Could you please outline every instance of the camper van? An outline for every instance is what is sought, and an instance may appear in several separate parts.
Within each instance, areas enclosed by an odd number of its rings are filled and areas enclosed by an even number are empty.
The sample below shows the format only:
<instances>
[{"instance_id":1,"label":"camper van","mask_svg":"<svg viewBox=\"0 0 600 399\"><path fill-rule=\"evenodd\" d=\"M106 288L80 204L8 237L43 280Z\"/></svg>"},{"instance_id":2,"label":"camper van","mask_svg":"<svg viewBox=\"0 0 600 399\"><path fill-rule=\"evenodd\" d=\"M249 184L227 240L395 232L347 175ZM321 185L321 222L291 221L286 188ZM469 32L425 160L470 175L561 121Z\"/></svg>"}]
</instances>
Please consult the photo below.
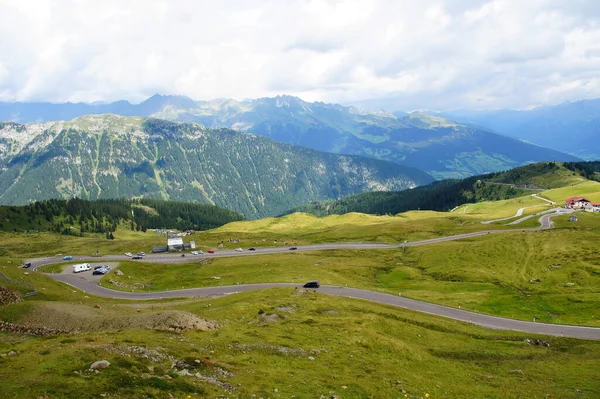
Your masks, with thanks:
<instances>
[{"instance_id":1,"label":"camper van","mask_svg":"<svg viewBox=\"0 0 600 399\"><path fill-rule=\"evenodd\" d=\"M84 264L79 264L73 265L73 273L75 273L87 271L91 270L91 267L89 263L82 263Z\"/></svg>"}]
</instances>

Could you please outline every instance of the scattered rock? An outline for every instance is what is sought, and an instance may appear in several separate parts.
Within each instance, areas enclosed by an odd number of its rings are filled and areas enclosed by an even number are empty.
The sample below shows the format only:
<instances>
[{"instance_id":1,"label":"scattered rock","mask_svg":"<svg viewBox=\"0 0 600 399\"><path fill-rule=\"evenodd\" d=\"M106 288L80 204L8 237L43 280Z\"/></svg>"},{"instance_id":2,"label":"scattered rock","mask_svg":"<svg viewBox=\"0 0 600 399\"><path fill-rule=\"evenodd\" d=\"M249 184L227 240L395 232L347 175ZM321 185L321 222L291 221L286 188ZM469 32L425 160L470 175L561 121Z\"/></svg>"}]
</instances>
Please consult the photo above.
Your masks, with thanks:
<instances>
[{"instance_id":1,"label":"scattered rock","mask_svg":"<svg viewBox=\"0 0 600 399\"><path fill-rule=\"evenodd\" d=\"M212 279L219 280L222 278L218 276L212 276Z\"/></svg>"},{"instance_id":2,"label":"scattered rock","mask_svg":"<svg viewBox=\"0 0 600 399\"><path fill-rule=\"evenodd\" d=\"M100 309L102 307L98 304L96 304L95 303L94 308Z\"/></svg>"},{"instance_id":3,"label":"scattered rock","mask_svg":"<svg viewBox=\"0 0 600 399\"><path fill-rule=\"evenodd\" d=\"M309 355L308 360L312 360L310 361L315 360L315 357L311 356L310 356Z\"/></svg>"},{"instance_id":4,"label":"scattered rock","mask_svg":"<svg viewBox=\"0 0 600 399\"><path fill-rule=\"evenodd\" d=\"M539 346L550 347L550 345L547 341L538 339L525 339L524 341L531 345L535 345Z\"/></svg>"},{"instance_id":5,"label":"scattered rock","mask_svg":"<svg viewBox=\"0 0 600 399\"><path fill-rule=\"evenodd\" d=\"M92 370L98 370L107 368L110 366L110 362L109 362L107 360L103 360L99 361L93 362L89 369Z\"/></svg>"},{"instance_id":6,"label":"scattered rock","mask_svg":"<svg viewBox=\"0 0 600 399\"><path fill-rule=\"evenodd\" d=\"M273 391L275 393L279 392L277 388L274 388Z\"/></svg>"},{"instance_id":7,"label":"scattered rock","mask_svg":"<svg viewBox=\"0 0 600 399\"><path fill-rule=\"evenodd\" d=\"M29 272L24 272L24 275L29 275Z\"/></svg>"},{"instance_id":8,"label":"scattered rock","mask_svg":"<svg viewBox=\"0 0 600 399\"><path fill-rule=\"evenodd\" d=\"M510 373L523 374L524 374L522 370L518 369L514 369L516 370L511 370Z\"/></svg>"},{"instance_id":9,"label":"scattered rock","mask_svg":"<svg viewBox=\"0 0 600 399\"><path fill-rule=\"evenodd\" d=\"M275 307L275 310L280 312L291 313L295 313L296 311L297 310L293 307L289 306L282 306L278 307Z\"/></svg>"},{"instance_id":10,"label":"scattered rock","mask_svg":"<svg viewBox=\"0 0 600 399\"><path fill-rule=\"evenodd\" d=\"M73 331L71 332L57 329L53 329L42 327L30 327L18 325L6 322L0 320L0 331L11 333L23 334L27 334L39 336L52 336L56 335L73 333L77 333L79 331Z\"/></svg>"},{"instance_id":11,"label":"scattered rock","mask_svg":"<svg viewBox=\"0 0 600 399\"><path fill-rule=\"evenodd\" d=\"M575 283L571 282L568 282L564 284L564 287L570 287L575 286Z\"/></svg>"},{"instance_id":12,"label":"scattered rock","mask_svg":"<svg viewBox=\"0 0 600 399\"><path fill-rule=\"evenodd\" d=\"M21 302L22 300L21 296L20 295L17 291L13 290L8 287L1 286L0 289L0 306L15 303Z\"/></svg>"},{"instance_id":13,"label":"scattered rock","mask_svg":"<svg viewBox=\"0 0 600 399\"><path fill-rule=\"evenodd\" d=\"M541 279L537 278L533 278L528 281L531 283L541 283L542 281Z\"/></svg>"},{"instance_id":14,"label":"scattered rock","mask_svg":"<svg viewBox=\"0 0 600 399\"><path fill-rule=\"evenodd\" d=\"M123 276L124 274L121 270L117 269L115 270L115 274L119 276Z\"/></svg>"}]
</instances>

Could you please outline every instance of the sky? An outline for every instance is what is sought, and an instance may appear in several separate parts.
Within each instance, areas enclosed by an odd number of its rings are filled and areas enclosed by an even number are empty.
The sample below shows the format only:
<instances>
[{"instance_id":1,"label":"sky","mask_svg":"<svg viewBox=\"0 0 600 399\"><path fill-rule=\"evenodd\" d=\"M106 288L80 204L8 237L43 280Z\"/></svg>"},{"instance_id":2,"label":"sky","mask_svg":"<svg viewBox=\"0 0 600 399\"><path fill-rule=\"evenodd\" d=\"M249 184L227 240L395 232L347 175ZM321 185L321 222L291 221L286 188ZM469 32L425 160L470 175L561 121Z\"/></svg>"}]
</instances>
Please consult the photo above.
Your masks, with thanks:
<instances>
[{"instance_id":1,"label":"sky","mask_svg":"<svg viewBox=\"0 0 600 399\"><path fill-rule=\"evenodd\" d=\"M208 0L0 0L0 101L103 102L122 100L138 103L156 93L188 96L198 101L229 97L239 100L288 94L310 101L323 101L390 111L424 109L428 110L522 108L600 97L600 3L596 0L390 0L349 1L345 0Z\"/></svg>"}]
</instances>

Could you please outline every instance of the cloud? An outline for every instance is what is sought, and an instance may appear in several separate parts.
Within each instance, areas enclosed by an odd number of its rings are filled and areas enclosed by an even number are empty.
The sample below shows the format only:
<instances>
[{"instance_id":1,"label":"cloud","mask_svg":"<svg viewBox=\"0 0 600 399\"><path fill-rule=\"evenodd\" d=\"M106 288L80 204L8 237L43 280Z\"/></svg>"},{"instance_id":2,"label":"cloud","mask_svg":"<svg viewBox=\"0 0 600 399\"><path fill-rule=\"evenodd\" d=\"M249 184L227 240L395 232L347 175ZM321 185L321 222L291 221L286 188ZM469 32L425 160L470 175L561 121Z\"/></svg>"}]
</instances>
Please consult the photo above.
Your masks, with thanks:
<instances>
[{"instance_id":1,"label":"cloud","mask_svg":"<svg viewBox=\"0 0 600 399\"><path fill-rule=\"evenodd\" d=\"M201 100L223 97L241 99L286 94L297 95L307 100L342 103L389 110L522 107L600 96L597 72L600 68L600 9L595 0L530 0L525 2L518 0L374 0L370 1L340 0L229 0L218 2L147 0L89 2L81 0L0 0L0 101L140 101L157 92L184 95Z\"/></svg>"}]
</instances>

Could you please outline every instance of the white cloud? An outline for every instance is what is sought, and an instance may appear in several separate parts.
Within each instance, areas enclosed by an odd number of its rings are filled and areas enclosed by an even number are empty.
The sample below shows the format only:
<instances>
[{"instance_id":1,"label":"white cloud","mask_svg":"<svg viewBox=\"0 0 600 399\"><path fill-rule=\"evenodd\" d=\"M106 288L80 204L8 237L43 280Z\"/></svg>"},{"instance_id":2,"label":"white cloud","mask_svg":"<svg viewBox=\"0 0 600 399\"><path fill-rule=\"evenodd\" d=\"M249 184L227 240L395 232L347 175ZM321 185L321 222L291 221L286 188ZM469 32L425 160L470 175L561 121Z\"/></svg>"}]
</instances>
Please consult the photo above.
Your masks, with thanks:
<instances>
[{"instance_id":1,"label":"white cloud","mask_svg":"<svg viewBox=\"0 0 600 399\"><path fill-rule=\"evenodd\" d=\"M121 99L140 101L155 93L187 95L198 100L227 96L238 99L285 94L298 95L306 99L397 109L474 107L479 108L520 107L600 96L600 8L595 0L550 0L424 0L417 2L410 0L228 0L220 2L199 1L117 0L92 1L78 0L0 0L0 101L111 101Z\"/></svg>"}]
</instances>

